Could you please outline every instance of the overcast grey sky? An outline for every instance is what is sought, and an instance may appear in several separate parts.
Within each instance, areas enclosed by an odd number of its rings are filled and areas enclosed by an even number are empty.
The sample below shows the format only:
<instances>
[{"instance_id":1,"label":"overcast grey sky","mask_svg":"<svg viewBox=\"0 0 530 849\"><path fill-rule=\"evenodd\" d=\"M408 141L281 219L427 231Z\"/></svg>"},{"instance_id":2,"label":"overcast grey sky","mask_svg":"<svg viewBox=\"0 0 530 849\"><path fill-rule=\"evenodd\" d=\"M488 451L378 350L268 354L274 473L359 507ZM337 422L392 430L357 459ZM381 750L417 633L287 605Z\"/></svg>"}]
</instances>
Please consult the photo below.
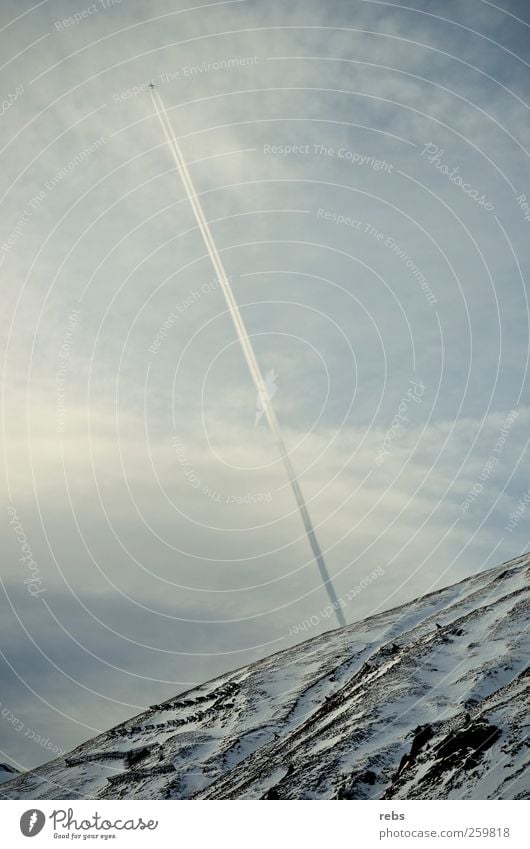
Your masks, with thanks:
<instances>
[{"instance_id":1,"label":"overcast grey sky","mask_svg":"<svg viewBox=\"0 0 530 849\"><path fill-rule=\"evenodd\" d=\"M526 2L411 0L405 5L380 0L196 3L41 0L2 2L2 231L0 237L3 465L0 759L27 769L179 690L331 628L333 620L321 615L327 603L265 418L256 423L256 397L226 307L145 87L154 79L167 107L265 374L273 374L274 401L348 623L515 556L528 548L528 270L530 221L527 105L530 19Z\"/></svg>"}]
</instances>

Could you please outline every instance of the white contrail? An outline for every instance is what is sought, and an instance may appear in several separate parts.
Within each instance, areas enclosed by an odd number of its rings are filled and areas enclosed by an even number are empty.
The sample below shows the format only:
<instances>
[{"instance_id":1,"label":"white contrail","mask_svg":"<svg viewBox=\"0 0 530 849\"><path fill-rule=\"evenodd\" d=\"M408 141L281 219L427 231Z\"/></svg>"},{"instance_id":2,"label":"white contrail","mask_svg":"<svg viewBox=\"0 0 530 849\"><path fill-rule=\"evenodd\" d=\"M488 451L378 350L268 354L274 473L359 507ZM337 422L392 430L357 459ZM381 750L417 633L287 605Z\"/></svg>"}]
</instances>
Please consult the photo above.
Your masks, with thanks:
<instances>
[{"instance_id":1,"label":"white contrail","mask_svg":"<svg viewBox=\"0 0 530 849\"><path fill-rule=\"evenodd\" d=\"M319 571L340 626L346 625L343 613L338 600L321 551L307 506L279 428L279 424L234 295L231 285L216 247L186 164L159 92L155 87L150 87L151 97L168 145L172 153L214 268L227 302L245 358L258 394L262 402L265 415L286 469L288 478L294 493L310 545L318 566Z\"/></svg>"}]
</instances>

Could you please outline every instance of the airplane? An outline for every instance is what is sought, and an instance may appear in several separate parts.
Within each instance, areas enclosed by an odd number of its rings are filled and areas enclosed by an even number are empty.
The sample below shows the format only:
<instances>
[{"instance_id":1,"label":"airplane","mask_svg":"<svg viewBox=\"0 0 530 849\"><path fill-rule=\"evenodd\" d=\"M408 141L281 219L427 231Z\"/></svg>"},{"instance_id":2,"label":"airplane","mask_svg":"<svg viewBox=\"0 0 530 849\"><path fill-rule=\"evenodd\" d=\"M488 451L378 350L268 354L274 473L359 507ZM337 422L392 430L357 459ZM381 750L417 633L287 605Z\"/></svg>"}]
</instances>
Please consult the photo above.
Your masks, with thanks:
<instances>
[{"instance_id":1,"label":"airplane","mask_svg":"<svg viewBox=\"0 0 530 849\"><path fill-rule=\"evenodd\" d=\"M157 86L152 82L148 85L148 88L153 89Z\"/></svg>"}]
</instances>

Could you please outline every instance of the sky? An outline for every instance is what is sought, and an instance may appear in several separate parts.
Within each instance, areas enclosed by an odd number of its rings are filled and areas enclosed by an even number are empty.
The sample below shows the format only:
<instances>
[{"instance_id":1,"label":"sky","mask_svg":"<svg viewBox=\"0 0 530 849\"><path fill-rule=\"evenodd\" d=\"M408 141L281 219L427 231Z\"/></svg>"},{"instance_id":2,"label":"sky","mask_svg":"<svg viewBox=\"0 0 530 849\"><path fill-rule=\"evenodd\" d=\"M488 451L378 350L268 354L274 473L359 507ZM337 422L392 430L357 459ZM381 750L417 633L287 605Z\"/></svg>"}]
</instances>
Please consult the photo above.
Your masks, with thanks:
<instances>
[{"instance_id":1,"label":"sky","mask_svg":"<svg viewBox=\"0 0 530 849\"><path fill-rule=\"evenodd\" d=\"M185 688L336 627L278 453L260 408L227 307L146 88L156 82L194 182L264 375L347 622L358 620L517 556L529 547L528 404L530 203L527 103L530 19L526 3L446 0L293 2L239 0L205 3L4 0L0 13L2 105L0 276L2 288L2 490L0 620L0 760L26 770Z\"/></svg>"}]
</instances>

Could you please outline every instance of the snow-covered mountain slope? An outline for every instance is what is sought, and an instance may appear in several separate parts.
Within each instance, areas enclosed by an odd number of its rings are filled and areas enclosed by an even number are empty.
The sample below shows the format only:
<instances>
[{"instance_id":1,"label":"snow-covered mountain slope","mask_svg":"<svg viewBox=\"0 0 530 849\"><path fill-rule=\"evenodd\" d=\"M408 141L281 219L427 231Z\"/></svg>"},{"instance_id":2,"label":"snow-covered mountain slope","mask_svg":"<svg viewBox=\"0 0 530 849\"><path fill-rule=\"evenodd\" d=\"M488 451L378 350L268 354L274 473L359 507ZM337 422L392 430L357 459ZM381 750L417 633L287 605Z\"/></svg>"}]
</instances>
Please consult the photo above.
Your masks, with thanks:
<instances>
[{"instance_id":1,"label":"snow-covered mountain slope","mask_svg":"<svg viewBox=\"0 0 530 849\"><path fill-rule=\"evenodd\" d=\"M529 691L528 650L530 554L409 603L342 629L333 631L188 691L83 744L69 754L3 785L1 795L7 798L178 798L239 799L530 798L528 719Z\"/></svg>"}]
</instances>

